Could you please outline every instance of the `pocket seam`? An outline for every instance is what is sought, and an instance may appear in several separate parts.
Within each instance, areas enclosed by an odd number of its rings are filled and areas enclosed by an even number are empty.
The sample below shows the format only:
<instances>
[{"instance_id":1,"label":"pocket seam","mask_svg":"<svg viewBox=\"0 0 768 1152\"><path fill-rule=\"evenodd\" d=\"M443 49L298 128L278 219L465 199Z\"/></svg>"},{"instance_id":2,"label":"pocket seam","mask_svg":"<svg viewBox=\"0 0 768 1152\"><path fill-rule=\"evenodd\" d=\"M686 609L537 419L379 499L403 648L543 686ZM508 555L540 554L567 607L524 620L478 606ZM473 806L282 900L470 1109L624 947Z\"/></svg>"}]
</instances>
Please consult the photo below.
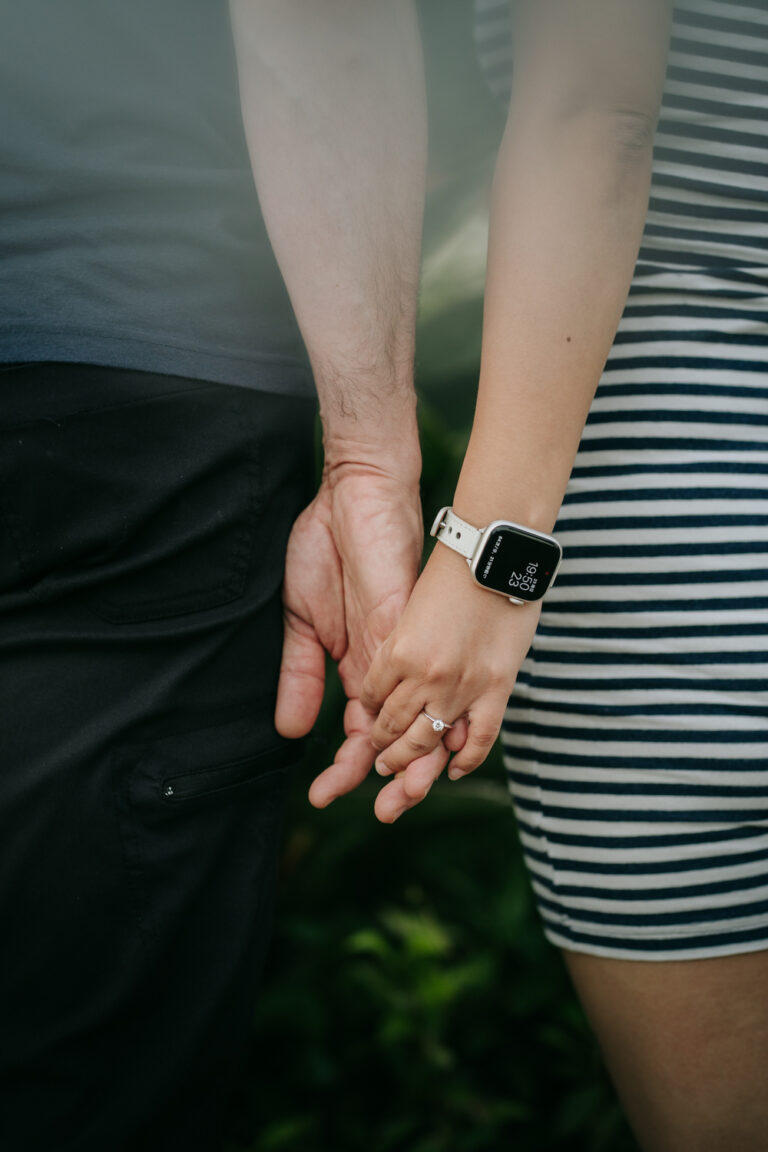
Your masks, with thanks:
<instances>
[{"instance_id":1,"label":"pocket seam","mask_svg":"<svg viewBox=\"0 0 768 1152\"><path fill-rule=\"evenodd\" d=\"M209 767L194 769L171 776L164 776L159 782L161 799L169 806L182 805L188 800L193 800L266 779L284 770L290 762L290 748L280 744L257 753ZM191 792L180 797L166 796L165 789L176 782L190 780L235 768L240 765L259 762L265 757L280 755L280 762L266 771L253 773L240 779Z\"/></svg>"},{"instance_id":2,"label":"pocket seam","mask_svg":"<svg viewBox=\"0 0 768 1152\"><path fill-rule=\"evenodd\" d=\"M202 382L198 384L191 384L187 387L177 388L167 391L152 391L137 397L84 408L77 408L63 412L56 417L42 416L26 417L9 424L0 424L0 432L11 432L21 429L33 428L42 421L53 422L60 426L64 422L73 417L94 414L114 410L118 408L135 406L145 402L163 399L182 394L193 393L205 390L212 390L220 386ZM24 367L39 368L39 364L35 363Z\"/></svg>"}]
</instances>

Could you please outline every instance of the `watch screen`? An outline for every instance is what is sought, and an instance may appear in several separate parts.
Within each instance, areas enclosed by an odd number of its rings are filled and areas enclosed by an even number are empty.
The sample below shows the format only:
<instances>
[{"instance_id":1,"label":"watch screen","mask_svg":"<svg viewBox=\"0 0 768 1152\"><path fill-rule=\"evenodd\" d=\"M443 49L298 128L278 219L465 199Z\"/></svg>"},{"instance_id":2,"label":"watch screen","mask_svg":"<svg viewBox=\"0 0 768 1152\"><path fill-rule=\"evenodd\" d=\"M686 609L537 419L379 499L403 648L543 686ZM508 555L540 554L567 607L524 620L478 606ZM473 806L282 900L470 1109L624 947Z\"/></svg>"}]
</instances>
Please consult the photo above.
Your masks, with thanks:
<instances>
[{"instance_id":1,"label":"watch screen","mask_svg":"<svg viewBox=\"0 0 768 1152\"><path fill-rule=\"evenodd\" d=\"M473 568L476 580L485 587L525 601L534 601L544 595L552 580L561 556L559 545L507 525L493 527Z\"/></svg>"}]
</instances>

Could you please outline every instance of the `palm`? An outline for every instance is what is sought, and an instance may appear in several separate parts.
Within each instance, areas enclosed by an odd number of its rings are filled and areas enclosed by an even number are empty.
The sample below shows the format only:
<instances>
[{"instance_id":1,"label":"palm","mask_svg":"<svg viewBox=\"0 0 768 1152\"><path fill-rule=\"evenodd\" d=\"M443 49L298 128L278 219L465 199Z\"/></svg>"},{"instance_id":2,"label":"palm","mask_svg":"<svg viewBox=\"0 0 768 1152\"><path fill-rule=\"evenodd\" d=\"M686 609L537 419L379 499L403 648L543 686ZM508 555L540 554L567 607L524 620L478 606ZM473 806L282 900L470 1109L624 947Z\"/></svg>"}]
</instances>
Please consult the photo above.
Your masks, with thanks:
<instances>
[{"instance_id":1,"label":"palm","mask_svg":"<svg viewBox=\"0 0 768 1152\"><path fill-rule=\"evenodd\" d=\"M375 651L395 626L417 577L422 543L422 530L418 493L388 476L364 470L350 470L323 484L315 499L296 522L288 545L284 591L286 633L276 719L277 726L286 737L305 734L315 721L323 695L325 651L337 661L348 703L345 715L346 740L331 767L319 779L310 796L315 803L322 803L325 790L334 795L349 790L362 780L371 767L373 751L369 738L372 719L358 702L363 680Z\"/></svg>"},{"instance_id":2,"label":"palm","mask_svg":"<svg viewBox=\"0 0 768 1152\"><path fill-rule=\"evenodd\" d=\"M407 502L405 492L378 477L354 477L337 484L334 494L334 532L336 547L342 562L344 599L347 634L347 648L339 666L342 682L349 698L359 698L363 680L375 652L397 624L418 574L422 537L420 511L415 500Z\"/></svg>"}]
</instances>

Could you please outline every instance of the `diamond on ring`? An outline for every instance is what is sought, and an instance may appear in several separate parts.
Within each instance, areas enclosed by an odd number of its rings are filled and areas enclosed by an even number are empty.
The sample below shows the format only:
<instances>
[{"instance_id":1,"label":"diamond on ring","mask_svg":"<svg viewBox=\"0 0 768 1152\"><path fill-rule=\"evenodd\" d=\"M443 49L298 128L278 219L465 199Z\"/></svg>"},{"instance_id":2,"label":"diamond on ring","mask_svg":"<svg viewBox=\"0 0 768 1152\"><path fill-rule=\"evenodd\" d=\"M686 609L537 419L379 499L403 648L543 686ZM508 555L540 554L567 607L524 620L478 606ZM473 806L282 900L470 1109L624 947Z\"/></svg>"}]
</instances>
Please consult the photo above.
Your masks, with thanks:
<instances>
[{"instance_id":1,"label":"diamond on ring","mask_svg":"<svg viewBox=\"0 0 768 1152\"><path fill-rule=\"evenodd\" d=\"M430 721L435 732L441 732L445 729L450 729L452 725L441 719L431 716L426 710L422 710L421 714Z\"/></svg>"}]
</instances>

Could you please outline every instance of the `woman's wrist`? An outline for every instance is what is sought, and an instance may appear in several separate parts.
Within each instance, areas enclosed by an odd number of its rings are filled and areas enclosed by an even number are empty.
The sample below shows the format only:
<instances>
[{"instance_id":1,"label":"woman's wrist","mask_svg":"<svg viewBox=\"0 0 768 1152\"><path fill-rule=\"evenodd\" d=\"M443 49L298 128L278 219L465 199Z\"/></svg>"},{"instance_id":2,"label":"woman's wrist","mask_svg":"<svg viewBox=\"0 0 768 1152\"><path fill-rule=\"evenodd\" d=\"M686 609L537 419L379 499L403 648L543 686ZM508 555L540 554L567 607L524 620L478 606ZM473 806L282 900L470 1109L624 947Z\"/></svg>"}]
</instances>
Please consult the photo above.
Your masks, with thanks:
<instances>
[{"instance_id":1,"label":"woman's wrist","mask_svg":"<svg viewBox=\"0 0 768 1152\"><path fill-rule=\"evenodd\" d=\"M425 583L434 587L440 587L447 602L461 603L462 613L465 617L471 617L479 624L490 629L490 634L499 627L515 628L515 619L519 621L520 615L539 614L540 603L536 602L521 604L511 603L508 597L478 584L473 577L466 559L440 541L436 541L424 569Z\"/></svg>"},{"instance_id":2,"label":"woman's wrist","mask_svg":"<svg viewBox=\"0 0 768 1152\"><path fill-rule=\"evenodd\" d=\"M454 512L473 527L483 528L495 520L505 520L542 533L551 534L558 515L563 496L559 493L555 496L546 496L531 490L527 485L501 487L495 484L483 485L460 482L457 485L453 503Z\"/></svg>"},{"instance_id":3,"label":"woman's wrist","mask_svg":"<svg viewBox=\"0 0 768 1152\"><path fill-rule=\"evenodd\" d=\"M557 519L578 443L578 434L563 434L555 445L542 439L537 445L535 434L521 435L520 426L508 419L490 426L476 419L454 495L453 507L456 514L479 529L496 520L507 520L543 533L551 533Z\"/></svg>"}]
</instances>

